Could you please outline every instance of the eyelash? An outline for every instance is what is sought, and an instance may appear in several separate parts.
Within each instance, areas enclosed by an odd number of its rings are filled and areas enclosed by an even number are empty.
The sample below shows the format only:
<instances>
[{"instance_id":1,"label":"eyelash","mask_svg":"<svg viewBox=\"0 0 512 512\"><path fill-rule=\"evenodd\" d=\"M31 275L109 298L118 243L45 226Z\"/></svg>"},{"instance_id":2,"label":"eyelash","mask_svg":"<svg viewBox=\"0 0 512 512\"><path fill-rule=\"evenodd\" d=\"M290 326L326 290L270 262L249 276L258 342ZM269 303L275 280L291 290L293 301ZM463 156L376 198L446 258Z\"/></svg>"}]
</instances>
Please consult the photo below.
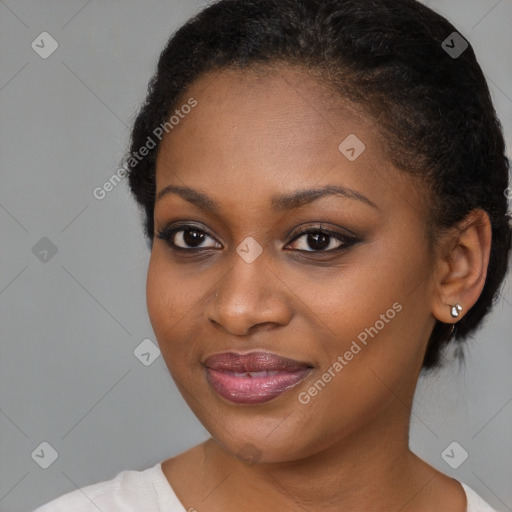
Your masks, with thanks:
<instances>
[{"instance_id":1,"label":"eyelash","mask_svg":"<svg viewBox=\"0 0 512 512\"><path fill-rule=\"evenodd\" d=\"M345 250L361 240L357 238L324 228L320 225L306 228L301 230L295 234L293 239L288 243L293 243L302 236L310 234L320 234L328 236L342 242L340 246L334 249L326 250L308 250L294 249L302 253L336 253ZM166 226L155 235L160 239L164 240L170 248L174 251L185 253L197 253L206 251L209 249L216 249L211 247L205 248L185 248L177 246L172 240L174 235L179 232L196 231L194 232L203 233L213 239L206 231L192 224L184 224L173 227Z\"/></svg>"}]
</instances>

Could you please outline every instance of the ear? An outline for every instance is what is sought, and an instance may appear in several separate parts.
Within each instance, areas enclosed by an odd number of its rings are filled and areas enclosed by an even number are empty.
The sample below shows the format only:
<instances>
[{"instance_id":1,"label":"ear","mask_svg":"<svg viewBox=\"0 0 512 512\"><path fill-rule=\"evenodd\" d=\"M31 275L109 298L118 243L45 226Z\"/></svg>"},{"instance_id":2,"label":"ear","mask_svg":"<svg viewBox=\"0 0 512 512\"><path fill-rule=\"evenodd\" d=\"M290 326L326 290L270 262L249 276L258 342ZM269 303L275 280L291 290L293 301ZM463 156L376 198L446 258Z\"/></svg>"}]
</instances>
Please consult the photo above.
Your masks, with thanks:
<instances>
[{"instance_id":1,"label":"ear","mask_svg":"<svg viewBox=\"0 0 512 512\"><path fill-rule=\"evenodd\" d=\"M437 256L434 286L435 290L432 298L432 314L440 321L446 323L453 323L459 320L477 301L484 287L490 254L492 234L490 220L488 215L483 209L475 209L470 212L458 225L442 236ZM462 309L458 318L451 317L451 307L457 304L461 305Z\"/></svg>"}]
</instances>

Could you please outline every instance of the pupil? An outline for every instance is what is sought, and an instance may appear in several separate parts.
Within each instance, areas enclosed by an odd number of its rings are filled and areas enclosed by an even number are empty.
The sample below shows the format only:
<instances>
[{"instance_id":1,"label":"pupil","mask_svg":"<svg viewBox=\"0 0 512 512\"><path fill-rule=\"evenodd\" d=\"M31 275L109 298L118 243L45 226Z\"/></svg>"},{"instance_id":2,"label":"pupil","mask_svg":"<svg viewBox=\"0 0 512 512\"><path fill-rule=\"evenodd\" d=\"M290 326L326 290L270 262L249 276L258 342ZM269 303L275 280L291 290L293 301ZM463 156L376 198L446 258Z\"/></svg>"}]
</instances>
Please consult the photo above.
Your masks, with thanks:
<instances>
[{"instance_id":1,"label":"pupil","mask_svg":"<svg viewBox=\"0 0 512 512\"><path fill-rule=\"evenodd\" d=\"M308 237L308 245L313 249L322 249L328 246L329 244L328 240L329 236L324 234L319 233L317 234L309 234ZM313 240L313 244L310 243L311 240ZM319 243L319 239L321 240Z\"/></svg>"},{"instance_id":2,"label":"pupil","mask_svg":"<svg viewBox=\"0 0 512 512\"><path fill-rule=\"evenodd\" d=\"M185 243L192 246L199 245L203 242L204 234L201 234L196 231L190 230L186 230L183 235Z\"/></svg>"}]
</instances>

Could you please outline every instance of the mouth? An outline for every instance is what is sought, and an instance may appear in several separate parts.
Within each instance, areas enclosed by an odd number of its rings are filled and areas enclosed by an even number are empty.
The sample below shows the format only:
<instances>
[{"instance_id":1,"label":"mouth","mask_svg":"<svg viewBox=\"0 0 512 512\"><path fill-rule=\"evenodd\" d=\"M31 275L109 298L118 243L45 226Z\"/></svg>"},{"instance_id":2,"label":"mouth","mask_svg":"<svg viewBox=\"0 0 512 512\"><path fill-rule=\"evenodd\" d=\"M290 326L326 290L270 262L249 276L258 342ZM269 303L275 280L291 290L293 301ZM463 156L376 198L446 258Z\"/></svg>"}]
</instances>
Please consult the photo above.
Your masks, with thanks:
<instances>
[{"instance_id":1,"label":"mouth","mask_svg":"<svg viewBox=\"0 0 512 512\"><path fill-rule=\"evenodd\" d=\"M263 403L273 399L296 386L311 372L313 366L307 363L265 352L253 352L246 354L239 354L230 352L212 355L204 361L207 381L213 390L219 395L230 402L249 405Z\"/></svg>"}]
</instances>

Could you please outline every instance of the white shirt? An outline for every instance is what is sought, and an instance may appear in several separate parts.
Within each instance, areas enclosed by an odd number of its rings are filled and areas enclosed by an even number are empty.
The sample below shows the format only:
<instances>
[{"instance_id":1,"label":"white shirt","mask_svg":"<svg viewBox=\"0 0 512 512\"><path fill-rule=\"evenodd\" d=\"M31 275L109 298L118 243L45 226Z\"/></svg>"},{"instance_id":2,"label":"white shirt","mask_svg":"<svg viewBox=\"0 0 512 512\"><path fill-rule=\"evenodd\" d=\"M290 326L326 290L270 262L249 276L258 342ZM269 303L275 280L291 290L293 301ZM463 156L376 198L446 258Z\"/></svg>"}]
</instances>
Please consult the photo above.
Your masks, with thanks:
<instances>
[{"instance_id":1,"label":"white shirt","mask_svg":"<svg viewBox=\"0 0 512 512\"><path fill-rule=\"evenodd\" d=\"M113 479L93 484L74 490L55 499L38 508L34 512L96 512L100 511L105 512L187 512L194 511L194 507L187 511L178 499L166 477L159 462L154 466L142 471L128 470L122 471ZM460 482L466 493L468 505L466 512L496 512L473 490L465 484Z\"/></svg>"}]
</instances>

